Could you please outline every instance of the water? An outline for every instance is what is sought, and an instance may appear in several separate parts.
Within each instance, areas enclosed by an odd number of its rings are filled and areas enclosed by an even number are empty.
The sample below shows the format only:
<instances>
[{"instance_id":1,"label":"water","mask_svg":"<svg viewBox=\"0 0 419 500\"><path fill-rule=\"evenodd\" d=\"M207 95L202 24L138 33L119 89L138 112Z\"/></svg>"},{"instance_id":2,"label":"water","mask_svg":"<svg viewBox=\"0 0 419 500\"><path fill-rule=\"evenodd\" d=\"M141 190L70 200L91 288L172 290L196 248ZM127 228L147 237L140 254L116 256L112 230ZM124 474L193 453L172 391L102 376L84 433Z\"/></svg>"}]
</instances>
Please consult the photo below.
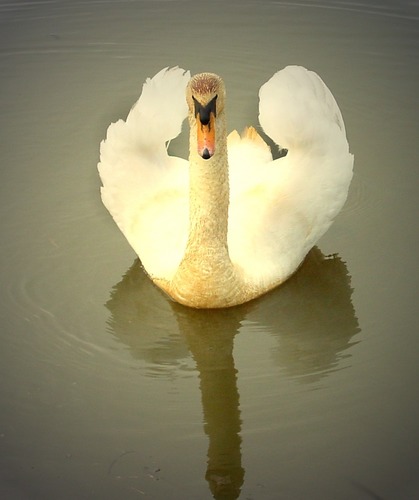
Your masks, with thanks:
<instances>
[{"instance_id":1,"label":"water","mask_svg":"<svg viewBox=\"0 0 419 500\"><path fill-rule=\"evenodd\" d=\"M419 31L418 2L356 2L331 0L295 2L232 1L228 2L154 1L44 1L0 1L0 43L1 272L0 493L6 499L76 498L231 499L411 499L418 495L418 416L417 242ZM230 129L256 123L258 89L278 68L298 63L318 72L331 88L342 109L355 162L355 175L346 207L298 273L285 286L254 302L226 311L193 311L170 303L144 276L135 256L101 204L97 172L98 146L110 122L125 116L138 95L144 79L166 66L179 65L194 72L207 70L221 73L227 85ZM183 152L185 139L173 144L174 152Z\"/></svg>"}]
</instances>

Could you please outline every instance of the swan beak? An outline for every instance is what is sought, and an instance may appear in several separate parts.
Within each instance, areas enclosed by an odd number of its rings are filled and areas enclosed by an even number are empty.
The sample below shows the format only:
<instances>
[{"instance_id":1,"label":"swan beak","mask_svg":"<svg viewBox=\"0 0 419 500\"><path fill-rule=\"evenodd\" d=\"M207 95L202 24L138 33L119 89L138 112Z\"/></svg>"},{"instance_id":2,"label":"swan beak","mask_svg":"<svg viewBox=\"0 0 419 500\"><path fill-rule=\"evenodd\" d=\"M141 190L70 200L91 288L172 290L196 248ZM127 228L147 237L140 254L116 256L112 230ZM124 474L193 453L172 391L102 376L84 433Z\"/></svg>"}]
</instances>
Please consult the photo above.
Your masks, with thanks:
<instances>
[{"instance_id":1,"label":"swan beak","mask_svg":"<svg viewBox=\"0 0 419 500\"><path fill-rule=\"evenodd\" d=\"M212 157L215 152L215 131L216 105L217 95L206 105L201 105L194 97L195 114L197 125L197 145L198 153L202 158L206 160Z\"/></svg>"},{"instance_id":2,"label":"swan beak","mask_svg":"<svg viewBox=\"0 0 419 500\"><path fill-rule=\"evenodd\" d=\"M215 116L211 112L210 117L208 124L203 124L198 114L197 117L197 142L198 152L200 156L204 159L209 159L214 155L215 149Z\"/></svg>"}]
</instances>

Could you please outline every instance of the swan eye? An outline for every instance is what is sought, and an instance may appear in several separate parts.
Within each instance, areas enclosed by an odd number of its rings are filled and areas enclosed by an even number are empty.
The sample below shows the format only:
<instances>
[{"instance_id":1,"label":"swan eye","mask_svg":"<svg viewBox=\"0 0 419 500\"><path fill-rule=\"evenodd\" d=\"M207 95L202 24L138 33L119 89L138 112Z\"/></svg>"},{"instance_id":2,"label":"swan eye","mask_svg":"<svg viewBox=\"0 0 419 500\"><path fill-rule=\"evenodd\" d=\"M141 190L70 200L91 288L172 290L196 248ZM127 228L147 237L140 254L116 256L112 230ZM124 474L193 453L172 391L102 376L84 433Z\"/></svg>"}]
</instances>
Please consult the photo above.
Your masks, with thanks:
<instances>
[{"instance_id":1,"label":"swan eye","mask_svg":"<svg viewBox=\"0 0 419 500\"><path fill-rule=\"evenodd\" d=\"M218 96L216 95L205 107L201 104L192 96L194 103L194 109L195 117L199 115L200 121L202 125L208 125L210 121L210 115L212 112L215 117L216 115L216 101Z\"/></svg>"}]
</instances>

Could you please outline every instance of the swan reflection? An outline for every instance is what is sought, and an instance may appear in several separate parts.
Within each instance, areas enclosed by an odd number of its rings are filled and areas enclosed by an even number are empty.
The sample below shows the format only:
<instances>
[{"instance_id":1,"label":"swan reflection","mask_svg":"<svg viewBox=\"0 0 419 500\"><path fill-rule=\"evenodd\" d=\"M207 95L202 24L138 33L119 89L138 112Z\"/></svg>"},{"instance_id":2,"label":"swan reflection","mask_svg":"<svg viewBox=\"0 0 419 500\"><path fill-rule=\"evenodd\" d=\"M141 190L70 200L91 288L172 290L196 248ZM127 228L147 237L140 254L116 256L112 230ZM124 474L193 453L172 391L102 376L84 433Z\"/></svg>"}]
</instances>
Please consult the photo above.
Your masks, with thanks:
<instances>
[{"instance_id":1,"label":"swan reflection","mask_svg":"<svg viewBox=\"0 0 419 500\"><path fill-rule=\"evenodd\" d=\"M250 323L270 333L277 341L272 357L283 373L304 383L313 383L339 367L340 360L350 355L344 352L354 343L353 337L359 330L351 300L350 279L345 265L338 256L326 257L315 247L294 277L281 287L254 301L230 309L210 310L190 309L171 301L147 278L137 259L121 281L114 288L106 305L111 313L109 325L116 338L128 346L134 358L145 360L153 369L150 373L154 376L166 374L168 369L175 373L183 369L192 358L199 374L205 432L209 440L206 478L214 498L238 498L244 479L241 452L241 423L237 373L233 355L234 337Z\"/></svg>"}]
</instances>

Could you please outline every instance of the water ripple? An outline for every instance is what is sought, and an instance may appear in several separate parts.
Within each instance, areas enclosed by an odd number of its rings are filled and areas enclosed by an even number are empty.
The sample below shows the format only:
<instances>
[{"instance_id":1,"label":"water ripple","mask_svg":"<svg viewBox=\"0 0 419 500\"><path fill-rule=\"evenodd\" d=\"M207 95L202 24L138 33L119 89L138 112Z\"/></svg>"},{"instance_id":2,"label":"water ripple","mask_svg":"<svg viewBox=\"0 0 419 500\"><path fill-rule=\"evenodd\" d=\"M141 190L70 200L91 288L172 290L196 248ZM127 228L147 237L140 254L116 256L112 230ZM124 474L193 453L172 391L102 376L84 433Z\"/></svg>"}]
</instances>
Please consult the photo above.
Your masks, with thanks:
<instances>
[{"instance_id":1,"label":"water ripple","mask_svg":"<svg viewBox=\"0 0 419 500\"><path fill-rule=\"evenodd\" d=\"M413 20L419 20L419 16L417 12L414 12L414 6L409 4L405 5L401 3L396 3L389 5L384 5L380 2L379 4L345 2L328 3L302 2L294 2L274 1L273 4L289 7L299 7L321 9L334 10L346 12L353 12L377 16Z\"/></svg>"}]
</instances>

